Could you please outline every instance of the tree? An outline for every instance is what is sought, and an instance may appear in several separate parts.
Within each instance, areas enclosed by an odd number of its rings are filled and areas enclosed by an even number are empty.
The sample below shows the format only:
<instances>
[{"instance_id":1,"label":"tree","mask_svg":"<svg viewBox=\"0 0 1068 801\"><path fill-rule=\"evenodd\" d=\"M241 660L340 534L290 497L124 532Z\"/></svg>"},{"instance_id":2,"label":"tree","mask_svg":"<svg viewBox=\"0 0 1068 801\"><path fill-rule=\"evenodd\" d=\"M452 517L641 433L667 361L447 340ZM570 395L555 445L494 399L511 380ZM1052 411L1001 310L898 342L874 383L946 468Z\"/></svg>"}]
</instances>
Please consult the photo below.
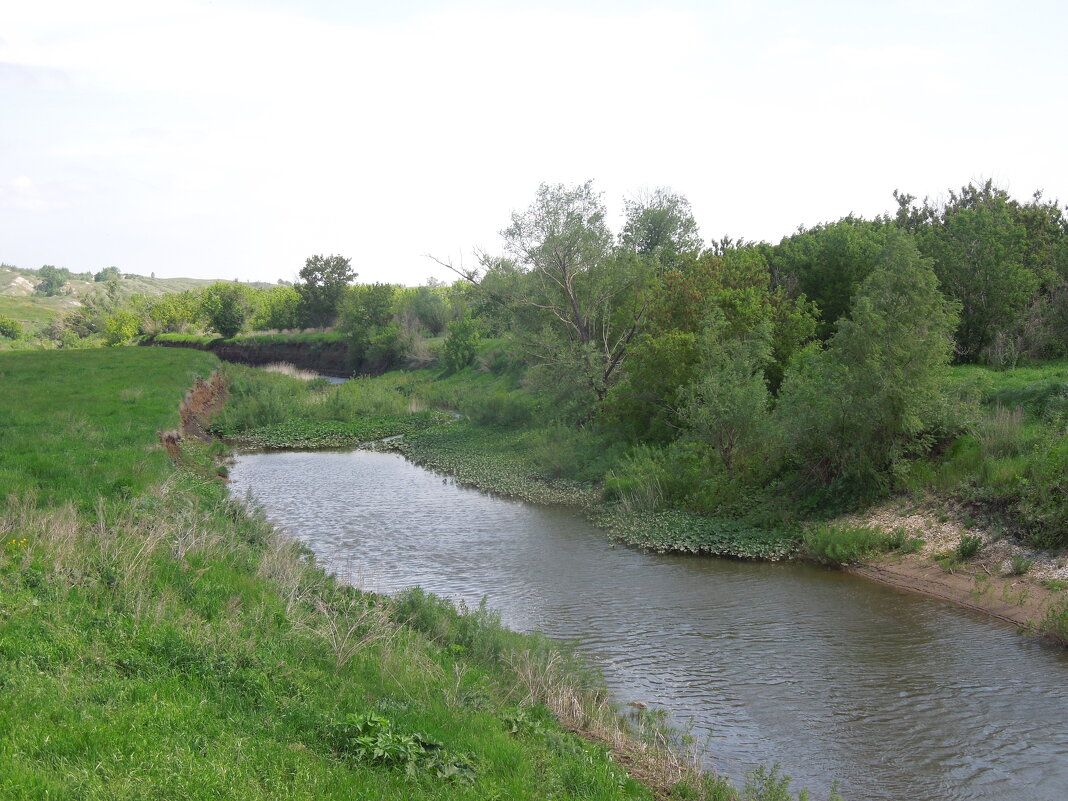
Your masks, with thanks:
<instances>
[{"instance_id":1,"label":"tree","mask_svg":"<svg viewBox=\"0 0 1068 801\"><path fill-rule=\"evenodd\" d=\"M480 336L477 324L469 312L458 319L447 324L448 331L444 345L443 356L447 371L451 373L460 371L474 362L477 351L477 346Z\"/></svg>"},{"instance_id":2,"label":"tree","mask_svg":"<svg viewBox=\"0 0 1068 801\"><path fill-rule=\"evenodd\" d=\"M439 336L444 330L448 320L449 312L443 293L443 287L431 283L426 286L419 287L407 295L406 301L407 309L416 320L433 336Z\"/></svg>"},{"instance_id":3,"label":"tree","mask_svg":"<svg viewBox=\"0 0 1068 801\"><path fill-rule=\"evenodd\" d=\"M767 363L765 373L772 393L777 391L786 368L794 356L816 332L818 310L804 296L790 297L782 287L773 287L769 268L762 253L752 246L735 247L722 242L719 254L709 251L696 258L689 257L680 261L678 267L665 272L654 293L649 314L649 333L676 330L698 334L705 329L710 312L718 312L726 326L726 336L736 339L765 324L771 324L772 360Z\"/></svg>"},{"instance_id":4,"label":"tree","mask_svg":"<svg viewBox=\"0 0 1068 801\"><path fill-rule=\"evenodd\" d=\"M244 327L251 314L251 304L247 295L248 289L239 284L218 282L204 290L201 299L202 315L212 329L225 338L231 338L237 335Z\"/></svg>"},{"instance_id":5,"label":"tree","mask_svg":"<svg viewBox=\"0 0 1068 801\"><path fill-rule=\"evenodd\" d=\"M94 282L103 282L111 280L118 280L121 278L121 274L118 268L114 266L110 266L103 269L94 275Z\"/></svg>"},{"instance_id":6,"label":"tree","mask_svg":"<svg viewBox=\"0 0 1068 801\"><path fill-rule=\"evenodd\" d=\"M859 286L849 316L839 321L838 329L825 350L811 345L787 371L774 416L782 432L786 462L801 473L808 484L833 484L853 495L868 495L888 490L906 458L932 445L930 437L941 409L945 374L953 348L952 333L957 323L957 306L942 295L930 261L921 257L910 235L900 232L890 238L873 272Z\"/></svg>"},{"instance_id":7,"label":"tree","mask_svg":"<svg viewBox=\"0 0 1068 801\"><path fill-rule=\"evenodd\" d=\"M41 296L54 296L59 295L63 287L69 280L71 276L70 271L65 268L57 268L51 265L44 265L38 271L38 275L41 279L35 288L35 294Z\"/></svg>"},{"instance_id":8,"label":"tree","mask_svg":"<svg viewBox=\"0 0 1068 801\"><path fill-rule=\"evenodd\" d=\"M680 394L693 379L700 359L696 334L690 331L669 330L646 333L636 339L627 358L626 370L618 383L610 390L603 407L604 418L631 440L666 444L677 436L682 426L680 415L682 404Z\"/></svg>"},{"instance_id":9,"label":"tree","mask_svg":"<svg viewBox=\"0 0 1068 801\"><path fill-rule=\"evenodd\" d=\"M800 230L795 234L782 240L778 246L765 249L774 284L793 290L793 295L802 295L816 304L820 312L819 334L824 340L833 334L835 322L850 309L851 299L860 284L872 271L895 228L888 220L879 219L874 221L848 216L838 221Z\"/></svg>"},{"instance_id":10,"label":"tree","mask_svg":"<svg viewBox=\"0 0 1068 801\"><path fill-rule=\"evenodd\" d=\"M969 361L990 357L990 349L1017 333L1036 294L1043 286L1049 289L1056 284L1062 265L1066 223L1056 205L1043 203L1039 192L1030 204L1021 204L989 181L950 192L945 203L935 203L926 198L920 205L913 196L896 192L898 226L915 233L921 252L934 260L934 267L944 291L961 303L960 324L956 335L958 356Z\"/></svg>"},{"instance_id":11,"label":"tree","mask_svg":"<svg viewBox=\"0 0 1068 801\"><path fill-rule=\"evenodd\" d=\"M613 236L605 221L606 213L599 193L595 193L591 181L575 187L541 185L534 203L524 212L513 212L511 225L502 232L507 252L525 274L520 293L513 301L534 311L525 341L530 353L545 366L558 366L582 382L595 401L603 400L625 358L630 343L639 332L647 308L644 291L648 283L649 268L638 259L622 257L613 247Z\"/></svg>"},{"instance_id":12,"label":"tree","mask_svg":"<svg viewBox=\"0 0 1068 801\"><path fill-rule=\"evenodd\" d=\"M651 258L659 272L676 266L680 258L686 254L696 255L702 248L703 242L692 214L689 202L686 198L665 188L658 188L651 191L640 193L637 198L624 201L626 221L619 237L623 247L639 255Z\"/></svg>"},{"instance_id":13,"label":"tree","mask_svg":"<svg viewBox=\"0 0 1068 801\"><path fill-rule=\"evenodd\" d=\"M702 357L696 369L697 379L682 391L681 417L691 436L711 447L719 457L728 474L734 474L739 455L753 456L766 439L770 398L765 378L765 368L772 361L771 325L766 322L755 327L739 338L729 336L726 320L712 318L698 345Z\"/></svg>"},{"instance_id":14,"label":"tree","mask_svg":"<svg viewBox=\"0 0 1068 801\"><path fill-rule=\"evenodd\" d=\"M171 333L176 333L184 331L196 320L199 310L199 298L195 292L191 291L165 294L147 301L145 305L144 312L148 320L148 327L156 332Z\"/></svg>"},{"instance_id":15,"label":"tree","mask_svg":"<svg viewBox=\"0 0 1068 801\"><path fill-rule=\"evenodd\" d=\"M301 324L300 304L301 300L299 293L292 286L280 285L255 293L255 311L252 318L252 326L254 330L283 330L299 328Z\"/></svg>"},{"instance_id":16,"label":"tree","mask_svg":"<svg viewBox=\"0 0 1068 801\"><path fill-rule=\"evenodd\" d=\"M358 275L351 268L350 260L338 255L325 256L316 255L308 258L300 272L296 288L301 298L302 315L305 325L309 327L326 327L333 323L338 313L339 304L346 288Z\"/></svg>"},{"instance_id":17,"label":"tree","mask_svg":"<svg viewBox=\"0 0 1068 801\"><path fill-rule=\"evenodd\" d=\"M104 327L105 341L108 346L115 346L128 343L138 335L140 328L140 319L130 311L121 310L116 312L105 320Z\"/></svg>"}]
</instances>

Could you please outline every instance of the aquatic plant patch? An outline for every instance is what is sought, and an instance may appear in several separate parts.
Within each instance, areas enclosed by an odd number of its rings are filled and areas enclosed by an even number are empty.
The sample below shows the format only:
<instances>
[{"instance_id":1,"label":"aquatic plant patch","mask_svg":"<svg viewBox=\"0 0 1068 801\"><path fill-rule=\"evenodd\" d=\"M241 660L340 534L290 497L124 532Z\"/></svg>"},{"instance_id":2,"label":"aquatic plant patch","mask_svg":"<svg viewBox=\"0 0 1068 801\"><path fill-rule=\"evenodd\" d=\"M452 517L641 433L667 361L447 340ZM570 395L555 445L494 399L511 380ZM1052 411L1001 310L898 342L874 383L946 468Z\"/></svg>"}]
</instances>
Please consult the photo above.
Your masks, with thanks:
<instances>
[{"instance_id":1,"label":"aquatic plant patch","mask_svg":"<svg viewBox=\"0 0 1068 801\"><path fill-rule=\"evenodd\" d=\"M618 509L605 509L593 515L593 522L607 530L611 537L627 544L661 553L673 552L775 561L786 559L796 554L800 543L800 536L796 531L760 529L737 520L699 516L676 510L645 512L629 512Z\"/></svg>"},{"instance_id":2,"label":"aquatic plant patch","mask_svg":"<svg viewBox=\"0 0 1068 801\"><path fill-rule=\"evenodd\" d=\"M506 429L485 428L464 419L448 425L425 429L394 443L392 447L420 466L453 476L461 483L501 495L539 504L553 504L588 508L596 502L597 494L592 485L544 477L530 460L530 450L525 446L530 433Z\"/></svg>"}]
</instances>

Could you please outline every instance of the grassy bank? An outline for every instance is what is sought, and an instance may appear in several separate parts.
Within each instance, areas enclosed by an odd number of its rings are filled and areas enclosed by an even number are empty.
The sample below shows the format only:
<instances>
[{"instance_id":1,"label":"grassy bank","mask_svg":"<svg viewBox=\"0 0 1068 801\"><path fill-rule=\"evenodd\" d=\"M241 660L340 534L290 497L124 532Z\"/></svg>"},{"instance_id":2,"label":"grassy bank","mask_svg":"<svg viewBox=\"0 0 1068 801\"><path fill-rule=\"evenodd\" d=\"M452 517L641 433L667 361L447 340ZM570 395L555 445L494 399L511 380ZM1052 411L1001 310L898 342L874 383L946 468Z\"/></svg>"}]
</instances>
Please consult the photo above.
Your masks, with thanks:
<instances>
[{"instance_id":1,"label":"grassy bank","mask_svg":"<svg viewBox=\"0 0 1068 801\"><path fill-rule=\"evenodd\" d=\"M221 367L213 357L193 351L118 350L0 354L0 386L14 423L4 428L0 462L5 498L0 513L0 721L0 797L16 799L230 798L257 799L545 799L742 798L722 780L700 774L670 754L654 720L626 724L617 716L597 676L541 637L512 633L487 609L465 610L415 590L391 599L342 586L318 567L308 552L229 499L214 462L218 447L186 436L179 465L169 463L156 434L178 426L178 404L192 382ZM782 776L766 772L753 775L744 798L783 798Z\"/></svg>"},{"instance_id":2,"label":"grassy bank","mask_svg":"<svg viewBox=\"0 0 1068 801\"><path fill-rule=\"evenodd\" d=\"M0 555L0 682L1 795L7 798L546 798L651 798L651 790L628 778L602 747L570 735L549 711L556 696L570 698L576 712L566 723L576 729L601 717L607 740L613 717L595 681L545 641L508 632L485 609L461 616L445 602L414 593L392 601L339 585L315 566L307 553L228 501L205 447L186 440L183 465L173 470L156 440L156 430L178 425L177 405L194 377L219 367L215 359L196 352L129 350L118 352L30 353L0 356L7 406L17 413L0 450L6 500L0 519L5 544Z\"/></svg>"}]
</instances>

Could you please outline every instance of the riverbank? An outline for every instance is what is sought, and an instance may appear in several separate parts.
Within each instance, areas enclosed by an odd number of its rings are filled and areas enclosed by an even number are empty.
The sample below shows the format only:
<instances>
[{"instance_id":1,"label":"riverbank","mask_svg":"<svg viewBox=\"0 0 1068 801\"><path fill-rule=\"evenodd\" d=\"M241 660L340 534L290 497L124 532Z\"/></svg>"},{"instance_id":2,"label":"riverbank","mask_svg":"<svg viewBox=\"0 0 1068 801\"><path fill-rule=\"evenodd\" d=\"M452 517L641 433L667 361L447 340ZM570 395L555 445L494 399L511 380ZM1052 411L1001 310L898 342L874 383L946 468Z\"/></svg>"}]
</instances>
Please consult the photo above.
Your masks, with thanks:
<instances>
[{"instance_id":1,"label":"riverbank","mask_svg":"<svg viewBox=\"0 0 1068 801\"><path fill-rule=\"evenodd\" d=\"M5 798L106 799L140 796L261 799L542 798L653 799L687 792L677 784L696 774L665 751L628 734L595 677L545 639L506 631L488 610L458 611L448 603L416 592L393 600L347 588L317 566L307 551L228 498L216 464L223 449L194 435L217 396L217 359L194 352L115 351L20 353L0 355L0 398L10 417L0 436L0 533L0 684L0 757L5 762L0 791ZM157 432L171 432L179 462L173 463ZM619 765L624 759L644 781L633 780ZM579 739L571 730L588 733L603 743ZM186 430L178 434L184 396Z\"/></svg>"},{"instance_id":2,"label":"riverbank","mask_svg":"<svg viewBox=\"0 0 1068 801\"><path fill-rule=\"evenodd\" d=\"M946 504L919 510L902 501L838 519L836 525L868 527L888 535L900 531L922 543L914 554L895 551L867 556L840 566L845 570L897 588L946 600L1034 632L1068 643L1068 570L1063 555L1028 548L976 525L965 526ZM736 520L703 517L676 510L637 510L600 502L600 493L591 485L545 477L530 459L530 433L485 428L464 420L444 427L426 429L387 445L419 465L451 476L467 486L532 503L566 505L578 509L615 541L659 553L676 553L774 561L806 557L799 529L763 530ZM979 555L967 561L947 561L962 538L979 536L983 541ZM1026 567L1026 574L1012 575L1014 558Z\"/></svg>"},{"instance_id":3,"label":"riverbank","mask_svg":"<svg viewBox=\"0 0 1068 801\"><path fill-rule=\"evenodd\" d=\"M947 502L918 504L903 498L839 520L844 525L870 527L887 533L900 532L918 544L914 553L890 553L868 558L845 567L848 571L898 588L943 599L1010 623L1024 630L1043 634L1068 644L1068 554L1030 548L1006 536L995 527L970 520L965 524L966 511ZM966 537L977 543L975 555L964 562L956 558L955 550Z\"/></svg>"},{"instance_id":4,"label":"riverbank","mask_svg":"<svg viewBox=\"0 0 1068 801\"><path fill-rule=\"evenodd\" d=\"M349 378L353 371L353 362L347 342L342 335L331 333L277 335L265 334L240 336L228 339L222 337L181 334L158 334L144 339L141 345L195 349L212 353L224 361L253 366L262 366L274 363L285 363L324 375Z\"/></svg>"},{"instance_id":5,"label":"riverbank","mask_svg":"<svg viewBox=\"0 0 1068 801\"><path fill-rule=\"evenodd\" d=\"M831 561L894 587L933 595L1064 640L1068 634L1068 581L1062 585L1055 566L1064 555L1025 547L992 526L984 536L974 523L952 522L965 514L946 499L929 502L922 515L910 496L832 522L831 528L861 527L875 532L880 543L900 539L900 544L848 551L843 558L823 560L823 554L806 552L805 534L813 524L780 522L778 525L758 526L736 517L702 515L665 505L656 497L641 504L641 494L630 490L606 500L604 490L574 467L595 460L600 443L562 428L494 424L467 418L459 420L425 410L440 404L487 420L521 418L532 399L521 390L502 388L502 379L489 375L434 380L428 373L393 373L375 379L355 379L338 388L247 368L230 368L238 394L213 429L215 433L254 447L294 448L353 446L374 438L405 435L380 446L401 453L412 462L453 477L457 482L528 503L562 505L578 509L617 542L655 552L769 560L818 557L820 561ZM980 561L949 558L965 537L986 536ZM353 424L363 432L361 437L315 439L318 429L336 433ZM1028 575L1001 576L1013 569L1012 555ZM607 454L608 463L618 463L618 455ZM986 563L1000 553L997 566Z\"/></svg>"}]
</instances>

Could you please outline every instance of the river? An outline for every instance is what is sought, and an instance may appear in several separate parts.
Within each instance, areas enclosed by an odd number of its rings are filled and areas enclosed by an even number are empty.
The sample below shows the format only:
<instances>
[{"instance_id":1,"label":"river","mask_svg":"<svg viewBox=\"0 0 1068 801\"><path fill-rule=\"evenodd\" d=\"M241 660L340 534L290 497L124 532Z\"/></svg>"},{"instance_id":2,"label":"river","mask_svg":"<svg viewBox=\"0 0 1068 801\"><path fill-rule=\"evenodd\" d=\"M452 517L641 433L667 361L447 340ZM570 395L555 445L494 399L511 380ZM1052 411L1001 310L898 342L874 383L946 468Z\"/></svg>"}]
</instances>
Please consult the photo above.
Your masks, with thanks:
<instances>
[{"instance_id":1,"label":"river","mask_svg":"<svg viewBox=\"0 0 1068 801\"><path fill-rule=\"evenodd\" d=\"M1068 653L970 611L837 572L807 565L758 563L653 554L616 546L571 510L533 506L468 489L386 452L240 453L230 473L232 492L262 505L271 520L305 542L327 566L361 587L391 593L414 585L474 606L484 595L509 626L571 641L602 670L620 702L640 701L668 711L673 722L707 741L709 767L739 780L755 765L778 763L795 781L824 797L836 778L846 799L900 801L1062 801L1068 797Z\"/></svg>"}]
</instances>

